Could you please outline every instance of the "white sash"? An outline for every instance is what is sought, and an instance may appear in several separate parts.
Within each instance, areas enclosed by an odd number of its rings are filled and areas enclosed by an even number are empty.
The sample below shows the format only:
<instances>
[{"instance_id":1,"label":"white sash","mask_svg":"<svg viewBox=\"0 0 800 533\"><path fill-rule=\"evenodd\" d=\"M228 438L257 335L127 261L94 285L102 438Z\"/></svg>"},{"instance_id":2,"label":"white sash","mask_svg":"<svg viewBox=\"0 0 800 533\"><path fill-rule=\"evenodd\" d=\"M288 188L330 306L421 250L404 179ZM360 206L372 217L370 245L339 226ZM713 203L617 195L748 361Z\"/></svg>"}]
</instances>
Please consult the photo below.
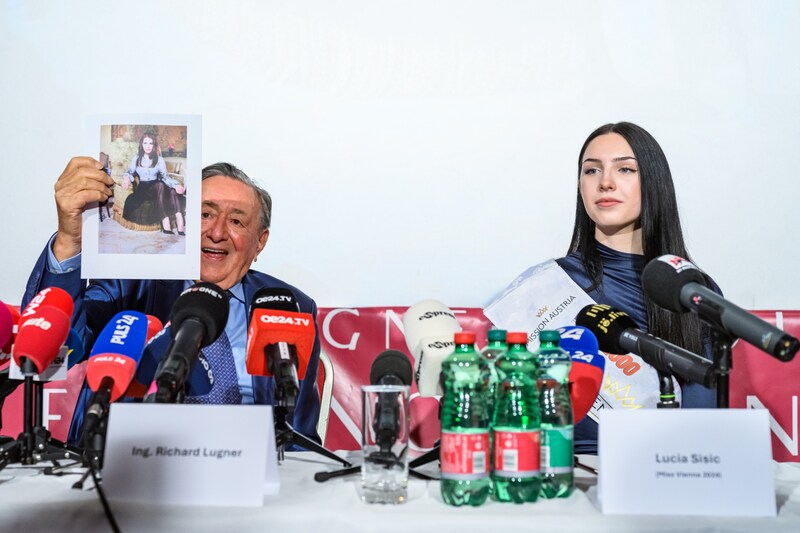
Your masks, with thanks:
<instances>
[{"instance_id":1,"label":"white sash","mask_svg":"<svg viewBox=\"0 0 800 533\"><path fill-rule=\"evenodd\" d=\"M526 270L506 288L504 292L484 309L484 313L496 326L512 331L528 331L529 349L534 350L539 346L538 335L543 330L552 330L574 324L577 313L587 305L597 303L576 284L552 258ZM606 359L603 386L588 416L597 421L599 417L599 411L606 408L623 409L656 408L659 398L659 383L657 371L642 360L638 355L632 354L617 355L600 352ZM681 392L679 384L675 383L676 400L681 402Z\"/></svg>"}]
</instances>

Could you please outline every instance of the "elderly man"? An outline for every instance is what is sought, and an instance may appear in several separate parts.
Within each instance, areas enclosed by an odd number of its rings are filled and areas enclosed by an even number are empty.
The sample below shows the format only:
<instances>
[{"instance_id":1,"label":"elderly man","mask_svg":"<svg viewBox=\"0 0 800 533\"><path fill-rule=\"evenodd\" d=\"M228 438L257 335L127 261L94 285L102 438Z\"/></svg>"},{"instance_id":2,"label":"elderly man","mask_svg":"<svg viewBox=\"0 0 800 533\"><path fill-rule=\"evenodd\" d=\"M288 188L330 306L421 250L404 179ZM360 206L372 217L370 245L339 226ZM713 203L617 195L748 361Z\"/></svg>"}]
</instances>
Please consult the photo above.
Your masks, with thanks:
<instances>
[{"instance_id":1,"label":"elderly man","mask_svg":"<svg viewBox=\"0 0 800 533\"><path fill-rule=\"evenodd\" d=\"M289 289L294 294L302 312L316 316L317 307L314 301L296 288L274 277L251 270L250 266L268 242L271 214L271 197L242 171L229 163L217 163L204 168L202 175L201 280L214 283L230 293L230 313L225 333L231 347L218 360L209 355L208 360L215 378L213 388L205 397L186 398L197 403L272 403L274 396L274 380L247 374L245 366L246 322L250 303L255 292L264 287ZM38 260L29 279L22 305L26 305L42 288L55 286L65 289L76 302L71 325L83 336L85 346L90 347L107 322L119 311L134 310L153 315L166 324L173 304L180 293L195 281L136 280L82 280L80 270L82 213L89 204L107 199L112 193L113 182L96 160L88 157L72 158L55 184L55 194L58 216L58 230ZM300 433L317 441L316 424L319 413L319 400L315 386L320 349L318 337L297 398L293 426ZM85 409L92 392L84 385L73 418L68 441L77 444ZM171 336L167 334L155 340L148 348L157 359L163 356Z\"/></svg>"}]
</instances>

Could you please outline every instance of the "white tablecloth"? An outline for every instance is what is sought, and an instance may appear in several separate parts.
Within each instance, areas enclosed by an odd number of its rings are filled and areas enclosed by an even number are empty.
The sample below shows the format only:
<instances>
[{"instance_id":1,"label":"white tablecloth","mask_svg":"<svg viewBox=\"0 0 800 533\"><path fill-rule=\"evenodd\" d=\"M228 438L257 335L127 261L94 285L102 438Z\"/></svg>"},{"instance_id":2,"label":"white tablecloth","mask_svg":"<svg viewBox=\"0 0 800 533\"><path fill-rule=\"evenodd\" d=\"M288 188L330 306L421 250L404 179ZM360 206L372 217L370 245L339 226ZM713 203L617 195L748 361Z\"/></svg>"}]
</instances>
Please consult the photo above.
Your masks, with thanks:
<instances>
[{"instance_id":1,"label":"white tablecloth","mask_svg":"<svg viewBox=\"0 0 800 533\"><path fill-rule=\"evenodd\" d=\"M314 472L337 469L333 463L310 453L290 453L280 467L281 490L278 496L265 498L263 508L164 506L110 502L121 531L224 531L228 532L253 531L278 533L301 532L399 532L410 533L462 531L497 533L519 528L523 531L601 531L616 532L685 531L738 531L742 532L783 531L800 532L800 464L775 464L778 517L750 519L717 517L674 517L606 516L597 509L595 478L581 473L575 484L580 488L567 499L545 500L532 504L518 505L489 502L478 508L457 508L446 506L441 499L438 482L410 479L409 498L405 504L393 506L363 504L359 498L359 477L336 478L323 483L313 481ZM35 468L9 467L0 472L0 531L110 531L95 491L70 489L79 476L48 477Z\"/></svg>"}]
</instances>

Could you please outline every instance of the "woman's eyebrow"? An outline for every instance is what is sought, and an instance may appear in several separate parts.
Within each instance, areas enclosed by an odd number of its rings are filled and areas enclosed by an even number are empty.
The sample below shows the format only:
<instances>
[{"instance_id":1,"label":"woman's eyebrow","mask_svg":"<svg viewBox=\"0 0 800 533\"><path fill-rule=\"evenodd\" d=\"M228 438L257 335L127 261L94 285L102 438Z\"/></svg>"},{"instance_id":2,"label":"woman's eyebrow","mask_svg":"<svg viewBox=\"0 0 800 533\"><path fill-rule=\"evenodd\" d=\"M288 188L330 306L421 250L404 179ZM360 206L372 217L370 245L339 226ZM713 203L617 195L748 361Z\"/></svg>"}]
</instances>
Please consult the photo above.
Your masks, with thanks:
<instances>
[{"instance_id":1,"label":"woman's eyebrow","mask_svg":"<svg viewBox=\"0 0 800 533\"><path fill-rule=\"evenodd\" d=\"M636 161L636 158L632 156L619 156L621 157L614 158L613 157L612 162L618 162L628 160L632 160ZM599 159L593 158L587 158L583 161L583 165L584 164L588 162L599 163L603 162Z\"/></svg>"}]
</instances>

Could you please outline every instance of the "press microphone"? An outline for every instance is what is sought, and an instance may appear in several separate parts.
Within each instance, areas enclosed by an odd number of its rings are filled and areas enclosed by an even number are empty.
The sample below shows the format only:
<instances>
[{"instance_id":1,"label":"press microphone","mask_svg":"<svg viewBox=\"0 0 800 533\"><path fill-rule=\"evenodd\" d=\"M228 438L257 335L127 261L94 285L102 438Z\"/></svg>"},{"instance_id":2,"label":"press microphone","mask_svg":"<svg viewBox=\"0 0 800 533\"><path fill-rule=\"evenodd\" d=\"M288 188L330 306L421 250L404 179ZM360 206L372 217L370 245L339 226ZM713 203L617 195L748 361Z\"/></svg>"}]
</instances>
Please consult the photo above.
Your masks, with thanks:
<instances>
[{"instance_id":1,"label":"press microphone","mask_svg":"<svg viewBox=\"0 0 800 533\"><path fill-rule=\"evenodd\" d=\"M154 374L150 374L150 380L146 380L147 384L139 381L141 373L138 368L145 359L144 353L137 366L137 372L124 395L133 398L142 398L146 395ZM160 332L164 329L162 322L156 317L152 315L146 315L147 323L145 346ZM156 367L151 356L148 361L151 367Z\"/></svg>"},{"instance_id":2,"label":"press microphone","mask_svg":"<svg viewBox=\"0 0 800 533\"><path fill-rule=\"evenodd\" d=\"M32 298L21 314L21 319L33 315L41 307L55 307L71 317L74 309L74 303L71 296L63 289L56 287L49 287L43 289Z\"/></svg>"},{"instance_id":3,"label":"press microphone","mask_svg":"<svg viewBox=\"0 0 800 533\"><path fill-rule=\"evenodd\" d=\"M156 334L163 330L164 327L161 321L156 317L150 314L146 315L147 323L146 339L146 343L150 341Z\"/></svg>"},{"instance_id":4,"label":"press microphone","mask_svg":"<svg viewBox=\"0 0 800 533\"><path fill-rule=\"evenodd\" d=\"M299 391L299 380L304 379L313 348L316 335L314 317L310 314L300 312L298 302L290 289L279 287L263 287L254 295L251 307L246 354L246 367L249 375L274 376L276 385L276 402L292 407Z\"/></svg>"},{"instance_id":5,"label":"press microphone","mask_svg":"<svg viewBox=\"0 0 800 533\"><path fill-rule=\"evenodd\" d=\"M603 352L614 354L625 354L630 352L638 355L656 370L680 377L687 381L701 384L709 389L715 385L715 374L711 362L695 354L652 335L640 331L633 320L624 312L604 304L591 304L583 308L577 315L576 324L586 327L594 333Z\"/></svg>"},{"instance_id":6,"label":"press microphone","mask_svg":"<svg viewBox=\"0 0 800 533\"><path fill-rule=\"evenodd\" d=\"M413 374L411 364L406 354L396 350L387 350L380 353L373 362L370 369L370 384L375 385L402 385L411 386Z\"/></svg>"},{"instance_id":7,"label":"press microphone","mask_svg":"<svg viewBox=\"0 0 800 533\"><path fill-rule=\"evenodd\" d=\"M0 410L2 410L2 403L6 397L12 393L16 389L18 382L9 379L10 362L12 359L12 347L16 334L16 330L18 323L19 313L13 313L13 308L4 303L0 302L0 322L7 324L8 330L8 335L6 339L0 346Z\"/></svg>"},{"instance_id":8,"label":"press microphone","mask_svg":"<svg viewBox=\"0 0 800 533\"><path fill-rule=\"evenodd\" d=\"M187 378L198 359L200 349L214 342L223 332L228 319L229 310L228 297L222 289L213 283L200 282L182 292L175 302L171 311L171 330L174 336L165 356L161 361L155 373L155 380L157 388L154 400L158 403L175 403L183 393Z\"/></svg>"},{"instance_id":9,"label":"press microphone","mask_svg":"<svg viewBox=\"0 0 800 533\"><path fill-rule=\"evenodd\" d=\"M14 379L9 379L10 367L9 363L12 359L12 347L16 338L18 322L20 315L14 308L8 307L6 308L10 310L13 323L12 333L5 346L0 353L0 407L6 397L13 393L22 382ZM68 362L68 369L70 369L81 361L85 355L85 351L83 343L79 335L73 329L69 329L68 335L64 345ZM62 351L60 350L49 364L60 364L59 357ZM7 306L0 304L0 308Z\"/></svg>"},{"instance_id":10,"label":"press microphone","mask_svg":"<svg viewBox=\"0 0 800 533\"><path fill-rule=\"evenodd\" d=\"M110 404L124 395L133 378L144 348L147 334L147 318L143 313L132 311L124 311L116 314L100 333L91 351L86 367L86 381L94 394L85 416L83 430L85 435L91 435L97 425L106 415Z\"/></svg>"},{"instance_id":11,"label":"press microphone","mask_svg":"<svg viewBox=\"0 0 800 533\"><path fill-rule=\"evenodd\" d=\"M645 294L657 305L665 309L679 313L690 311L697 314L702 321L733 338L740 338L783 362L790 362L800 347L799 340L735 305L707 287L705 278L700 270L688 260L674 255L663 255L649 262L642 273L642 284Z\"/></svg>"},{"instance_id":12,"label":"press microphone","mask_svg":"<svg viewBox=\"0 0 800 533\"><path fill-rule=\"evenodd\" d=\"M171 325L168 321L165 327L148 340L141 359L139 362L134 380L125 395L134 398L147 398L148 393L154 393L157 389L154 379L159 365L172 343ZM198 358L197 364L191 369L185 384L185 396L203 396L209 393L213 387L214 377L211 368L206 359ZM150 333L150 324L148 324L148 336Z\"/></svg>"},{"instance_id":13,"label":"press microphone","mask_svg":"<svg viewBox=\"0 0 800 533\"><path fill-rule=\"evenodd\" d=\"M21 326L19 322L20 314L15 309L0 303L0 307L8 311L11 322L11 334L7 340L0 356L0 366L4 367L0 374L0 408L2 408L5 398L12 394L23 382L15 379L10 379L10 364L12 357L24 376L26 388L33 385L33 377L46 369L58 356L61 351L61 337L69 338L69 316L53 307L37 308L40 313L29 313L25 323L24 332L20 338ZM26 400L30 397L26 391Z\"/></svg>"},{"instance_id":14,"label":"press microphone","mask_svg":"<svg viewBox=\"0 0 800 533\"><path fill-rule=\"evenodd\" d=\"M419 302L408 308L403 317L404 333L406 344L415 362L415 368L414 375L420 396L425 398L443 395L440 380L442 361L455 350L455 344L453 338L455 332L461 331L461 327L452 311L445 304L433 299Z\"/></svg>"},{"instance_id":15,"label":"press microphone","mask_svg":"<svg viewBox=\"0 0 800 533\"><path fill-rule=\"evenodd\" d=\"M63 289L55 288L46 288L39 292L24 309L20 316L18 330L12 351L12 355L24 376L31 376L40 374L54 361L68 337L70 329L70 322L74 304L71 297Z\"/></svg>"},{"instance_id":16,"label":"press microphone","mask_svg":"<svg viewBox=\"0 0 800 533\"><path fill-rule=\"evenodd\" d=\"M566 326L558 329L561 339L559 346L569 353L572 361L569 377L570 391L574 423L576 424L585 417L593 405L602 387L604 374L605 360L604 356L599 353L599 347L597 339L593 333L585 327L579 326Z\"/></svg>"},{"instance_id":17,"label":"press microphone","mask_svg":"<svg viewBox=\"0 0 800 533\"><path fill-rule=\"evenodd\" d=\"M0 374L0 410L1 412L5 398L12 393L17 387L19 382L13 380L9 380L9 364L12 358L11 353L16 328L18 323L19 313L12 313L12 307L0 301L0 342ZM0 419L0 427L2 427L2 422Z\"/></svg>"},{"instance_id":18,"label":"press microphone","mask_svg":"<svg viewBox=\"0 0 800 533\"><path fill-rule=\"evenodd\" d=\"M0 347L5 346L6 344L11 338L13 334L13 330L15 323L14 318L9 307L1 301L0 304Z\"/></svg>"},{"instance_id":19,"label":"press microphone","mask_svg":"<svg viewBox=\"0 0 800 533\"><path fill-rule=\"evenodd\" d=\"M370 384L375 385L401 385L410 386L412 382L412 369L410 361L404 353L394 350L386 350L378 355L371 365L370 372ZM393 445L397 439L400 429L400 416L397 398L398 393L378 396L378 403L372 423L372 428L376 436L375 442L379 445L380 453L390 453Z\"/></svg>"},{"instance_id":20,"label":"press microphone","mask_svg":"<svg viewBox=\"0 0 800 533\"><path fill-rule=\"evenodd\" d=\"M7 304L0 304L0 305L8 314L8 318L11 323L11 332L6 340L0 347L0 368L5 369L12 359L12 348L16 335L19 321L20 313L18 309Z\"/></svg>"}]
</instances>

